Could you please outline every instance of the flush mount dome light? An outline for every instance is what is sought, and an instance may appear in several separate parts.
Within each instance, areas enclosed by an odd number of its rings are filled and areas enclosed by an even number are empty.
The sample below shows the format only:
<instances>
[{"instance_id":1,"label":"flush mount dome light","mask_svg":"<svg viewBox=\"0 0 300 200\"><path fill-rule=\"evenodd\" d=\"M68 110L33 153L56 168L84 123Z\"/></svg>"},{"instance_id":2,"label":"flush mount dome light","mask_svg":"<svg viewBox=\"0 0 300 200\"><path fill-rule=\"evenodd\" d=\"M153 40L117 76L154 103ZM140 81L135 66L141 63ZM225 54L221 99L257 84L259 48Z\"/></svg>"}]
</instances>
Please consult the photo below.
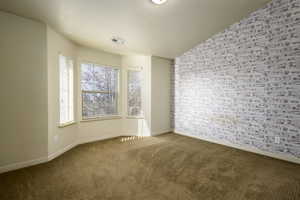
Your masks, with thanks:
<instances>
[{"instance_id":1,"label":"flush mount dome light","mask_svg":"<svg viewBox=\"0 0 300 200\"><path fill-rule=\"evenodd\" d=\"M125 44L125 40L119 37L114 37L110 40L114 43L120 45L124 45Z\"/></svg>"},{"instance_id":2,"label":"flush mount dome light","mask_svg":"<svg viewBox=\"0 0 300 200\"><path fill-rule=\"evenodd\" d=\"M165 3L166 3L167 0L151 0L154 4L158 4L159 5Z\"/></svg>"}]
</instances>

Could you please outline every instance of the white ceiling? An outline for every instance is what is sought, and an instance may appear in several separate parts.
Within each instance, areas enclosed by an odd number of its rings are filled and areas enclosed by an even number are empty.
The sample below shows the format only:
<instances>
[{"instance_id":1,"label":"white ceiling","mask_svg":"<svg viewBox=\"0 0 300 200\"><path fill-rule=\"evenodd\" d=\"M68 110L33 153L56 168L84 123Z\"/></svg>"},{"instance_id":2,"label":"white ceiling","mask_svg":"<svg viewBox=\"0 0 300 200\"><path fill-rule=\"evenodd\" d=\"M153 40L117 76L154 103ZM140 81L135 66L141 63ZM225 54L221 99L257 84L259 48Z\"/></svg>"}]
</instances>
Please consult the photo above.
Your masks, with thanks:
<instances>
[{"instance_id":1,"label":"white ceiling","mask_svg":"<svg viewBox=\"0 0 300 200\"><path fill-rule=\"evenodd\" d=\"M154 55L169 58L173 58L180 55L197 44L207 39L216 33L223 30L230 25L246 16L253 11L265 5L269 0L168 0L167 4L159 5L152 4L150 0L0 0L0 10L11 12L18 15L40 20L46 23L78 44L100 49L111 52L123 54L134 53L138 53ZM126 40L126 44L123 46L114 45L111 41L112 36L118 36Z\"/></svg>"}]
</instances>

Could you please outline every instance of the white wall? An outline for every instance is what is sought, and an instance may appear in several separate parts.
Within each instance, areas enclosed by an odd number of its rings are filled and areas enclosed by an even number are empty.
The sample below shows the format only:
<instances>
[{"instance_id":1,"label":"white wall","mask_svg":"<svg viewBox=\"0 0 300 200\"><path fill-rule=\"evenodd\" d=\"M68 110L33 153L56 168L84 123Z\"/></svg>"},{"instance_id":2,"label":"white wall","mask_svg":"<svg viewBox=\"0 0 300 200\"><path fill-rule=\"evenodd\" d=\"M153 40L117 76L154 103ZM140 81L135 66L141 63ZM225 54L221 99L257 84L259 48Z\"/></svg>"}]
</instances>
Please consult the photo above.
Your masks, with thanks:
<instances>
[{"instance_id":1,"label":"white wall","mask_svg":"<svg viewBox=\"0 0 300 200\"><path fill-rule=\"evenodd\" d=\"M0 12L0 89L1 93L0 108L1 112L0 119L0 168L8 165L42 158L47 156L48 147L47 140L47 72L46 41L46 26L41 23L16 16L8 13Z\"/></svg>"},{"instance_id":2,"label":"white wall","mask_svg":"<svg viewBox=\"0 0 300 200\"><path fill-rule=\"evenodd\" d=\"M76 45L49 27L41 23L6 13L0 12L0 60L1 66L0 71L1 107L0 164L0 173L6 171L48 161L78 144L125 135L139 135L148 136L152 135L151 127L157 132L165 131L169 126L169 86L170 82L169 61L144 55L118 55ZM120 118L107 120L82 121L81 112L80 64L80 62L90 62L103 65L120 67ZM75 108L75 124L61 128L59 126L59 53L73 58L75 62L74 88L75 98L74 102ZM127 72L128 68L141 68L144 76L143 89L143 103L144 117L139 119L127 118ZM155 96L151 100L151 78L155 89L159 85L159 90L152 90ZM160 95L160 90L165 94ZM155 116L151 117L151 111ZM154 66L150 65L153 60ZM153 127L150 122L154 121Z\"/></svg>"},{"instance_id":3,"label":"white wall","mask_svg":"<svg viewBox=\"0 0 300 200\"><path fill-rule=\"evenodd\" d=\"M66 39L48 26L47 29L47 46L48 50L47 54L48 68L48 150L49 156L75 143L77 138L78 130L77 123L63 128L59 128L59 66L59 62L58 57L60 53L65 56L72 57L75 62L76 60L76 54L77 46L70 41ZM76 98L77 79L77 71L75 70L74 81L74 87L75 85L74 94ZM74 99L74 105L77 105L77 98ZM73 66L76 70L76 61ZM75 115L77 113L75 108Z\"/></svg>"},{"instance_id":4,"label":"white wall","mask_svg":"<svg viewBox=\"0 0 300 200\"><path fill-rule=\"evenodd\" d=\"M172 61L168 59L161 58L153 56L152 58L151 77L151 123L152 135L156 135L172 131L171 130L171 115L170 111L171 99L171 73Z\"/></svg>"}]
</instances>

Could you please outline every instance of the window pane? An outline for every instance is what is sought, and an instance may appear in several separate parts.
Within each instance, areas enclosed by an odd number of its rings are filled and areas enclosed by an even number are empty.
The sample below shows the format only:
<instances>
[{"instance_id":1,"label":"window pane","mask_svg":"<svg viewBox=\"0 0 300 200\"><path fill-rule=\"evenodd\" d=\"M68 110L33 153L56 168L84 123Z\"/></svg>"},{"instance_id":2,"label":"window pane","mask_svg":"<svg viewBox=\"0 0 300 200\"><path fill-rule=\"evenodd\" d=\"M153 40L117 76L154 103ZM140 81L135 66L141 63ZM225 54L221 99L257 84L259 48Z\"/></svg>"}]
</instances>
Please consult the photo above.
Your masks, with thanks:
<instances>
[{"instance_id":1,"label":"window pane","mask_svg":"<svg viewBox=\"0 0 300 200\"><path fill-rule=\"evenodd\" d=\"M59 56L59 61L60 67L59 65L60 73L60 123L64 123L67 122L68 116L68 107L67 109L68 103L68 86L67 88L68 82L68 74L66 57L62 56Z\"/></svg>"},{"instance_id":2,"label":"window pane","mask_svg":"<svg viewBox=\"0 0 300 200\"><path fill-rule=\"evenodd\" d=\"M92 118L101 116L112 115L116 115L118 114L117 107L117 97L116 93L90 93L84 92L82 93L83 105L83 114L82 114L84 119L88 118Z\"/></svg>"},{"instance_id":3,"label":"window pane","mask_svg":"<svg viewBox=\"0 0 300 200\"><path fill-rule=\"evenodd\" d=\"M119 70L110 67L106 67L98 66L91 64L82 64L81 67L81 84L82 90L89 91L116 91L118 86L117 84L118 74Z\"/></svg>"},{"instance_id":4,"label":"window pane","mask_svg":"<svg viewBox=\"0 0 300 200\"><path fill-rule=\"evenodd\" d=\"M92 64L81 64L81 77L82 99L82 115L83 119L99 117L104 116L118 115L118 86L119 70L111 67L100 66Z\"/></svg>"},{"instance_id":5,"label":"window pane","mask_svg":"<svg viewBox=\"0 0 300 200\"><path fill-rule=\"evenodd\" d=\"M142 114L142 72L138 71L133 71L129 70L128 73L128 115L131 116L141 116Z\"/></svg>"},{"instance_id":6,"label":"window pane","mask_svg":"<svg viewBox=\"0 0 300 200\"><path fill-rule=\"evenodd\" d=\"M74 119L73 92L73 61L64 56L60 55L59 58L59 68L60 80L59 84L60 86L59 90L60 117L60 124L62 124L73 121Z\"/></svg>"},{"instance_id":7,"label":"window pane","mask_svg":"<svg viewBox=\"0 0 300 200\"><path fill-rule=\"evenodd\" d=\"M73 74L74 72L73 67L74 65L72 60L69 60L68 71L68 78L69 76L68 85L69 86L68 93L68 98L69 102L68 109L68 121L74 121L74 98L73 100L74 94L74 87L73 89L74 82L74 78Z\"/></svg>"}]
</instances>

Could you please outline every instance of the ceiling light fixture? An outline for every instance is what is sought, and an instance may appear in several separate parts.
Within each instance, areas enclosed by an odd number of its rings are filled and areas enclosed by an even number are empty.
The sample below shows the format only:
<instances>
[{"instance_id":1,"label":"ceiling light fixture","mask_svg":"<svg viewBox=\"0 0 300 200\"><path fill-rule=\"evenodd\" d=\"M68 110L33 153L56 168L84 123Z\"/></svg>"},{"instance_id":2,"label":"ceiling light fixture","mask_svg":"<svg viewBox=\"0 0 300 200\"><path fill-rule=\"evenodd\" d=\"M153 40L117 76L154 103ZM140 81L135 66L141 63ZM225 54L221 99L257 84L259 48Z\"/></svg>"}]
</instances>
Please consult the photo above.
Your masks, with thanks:
<instances>
[{"instance_id":1,"label":"ceiling light fixture","mask_svg":"<svg viewBox=\"0 0 300 200\"><path fill-rule=\"evenodd\" d=\"M167 0L150 0L155 4L156 4L160 5L164 3L166 3Z\"/></svg>"}]
</instances>

